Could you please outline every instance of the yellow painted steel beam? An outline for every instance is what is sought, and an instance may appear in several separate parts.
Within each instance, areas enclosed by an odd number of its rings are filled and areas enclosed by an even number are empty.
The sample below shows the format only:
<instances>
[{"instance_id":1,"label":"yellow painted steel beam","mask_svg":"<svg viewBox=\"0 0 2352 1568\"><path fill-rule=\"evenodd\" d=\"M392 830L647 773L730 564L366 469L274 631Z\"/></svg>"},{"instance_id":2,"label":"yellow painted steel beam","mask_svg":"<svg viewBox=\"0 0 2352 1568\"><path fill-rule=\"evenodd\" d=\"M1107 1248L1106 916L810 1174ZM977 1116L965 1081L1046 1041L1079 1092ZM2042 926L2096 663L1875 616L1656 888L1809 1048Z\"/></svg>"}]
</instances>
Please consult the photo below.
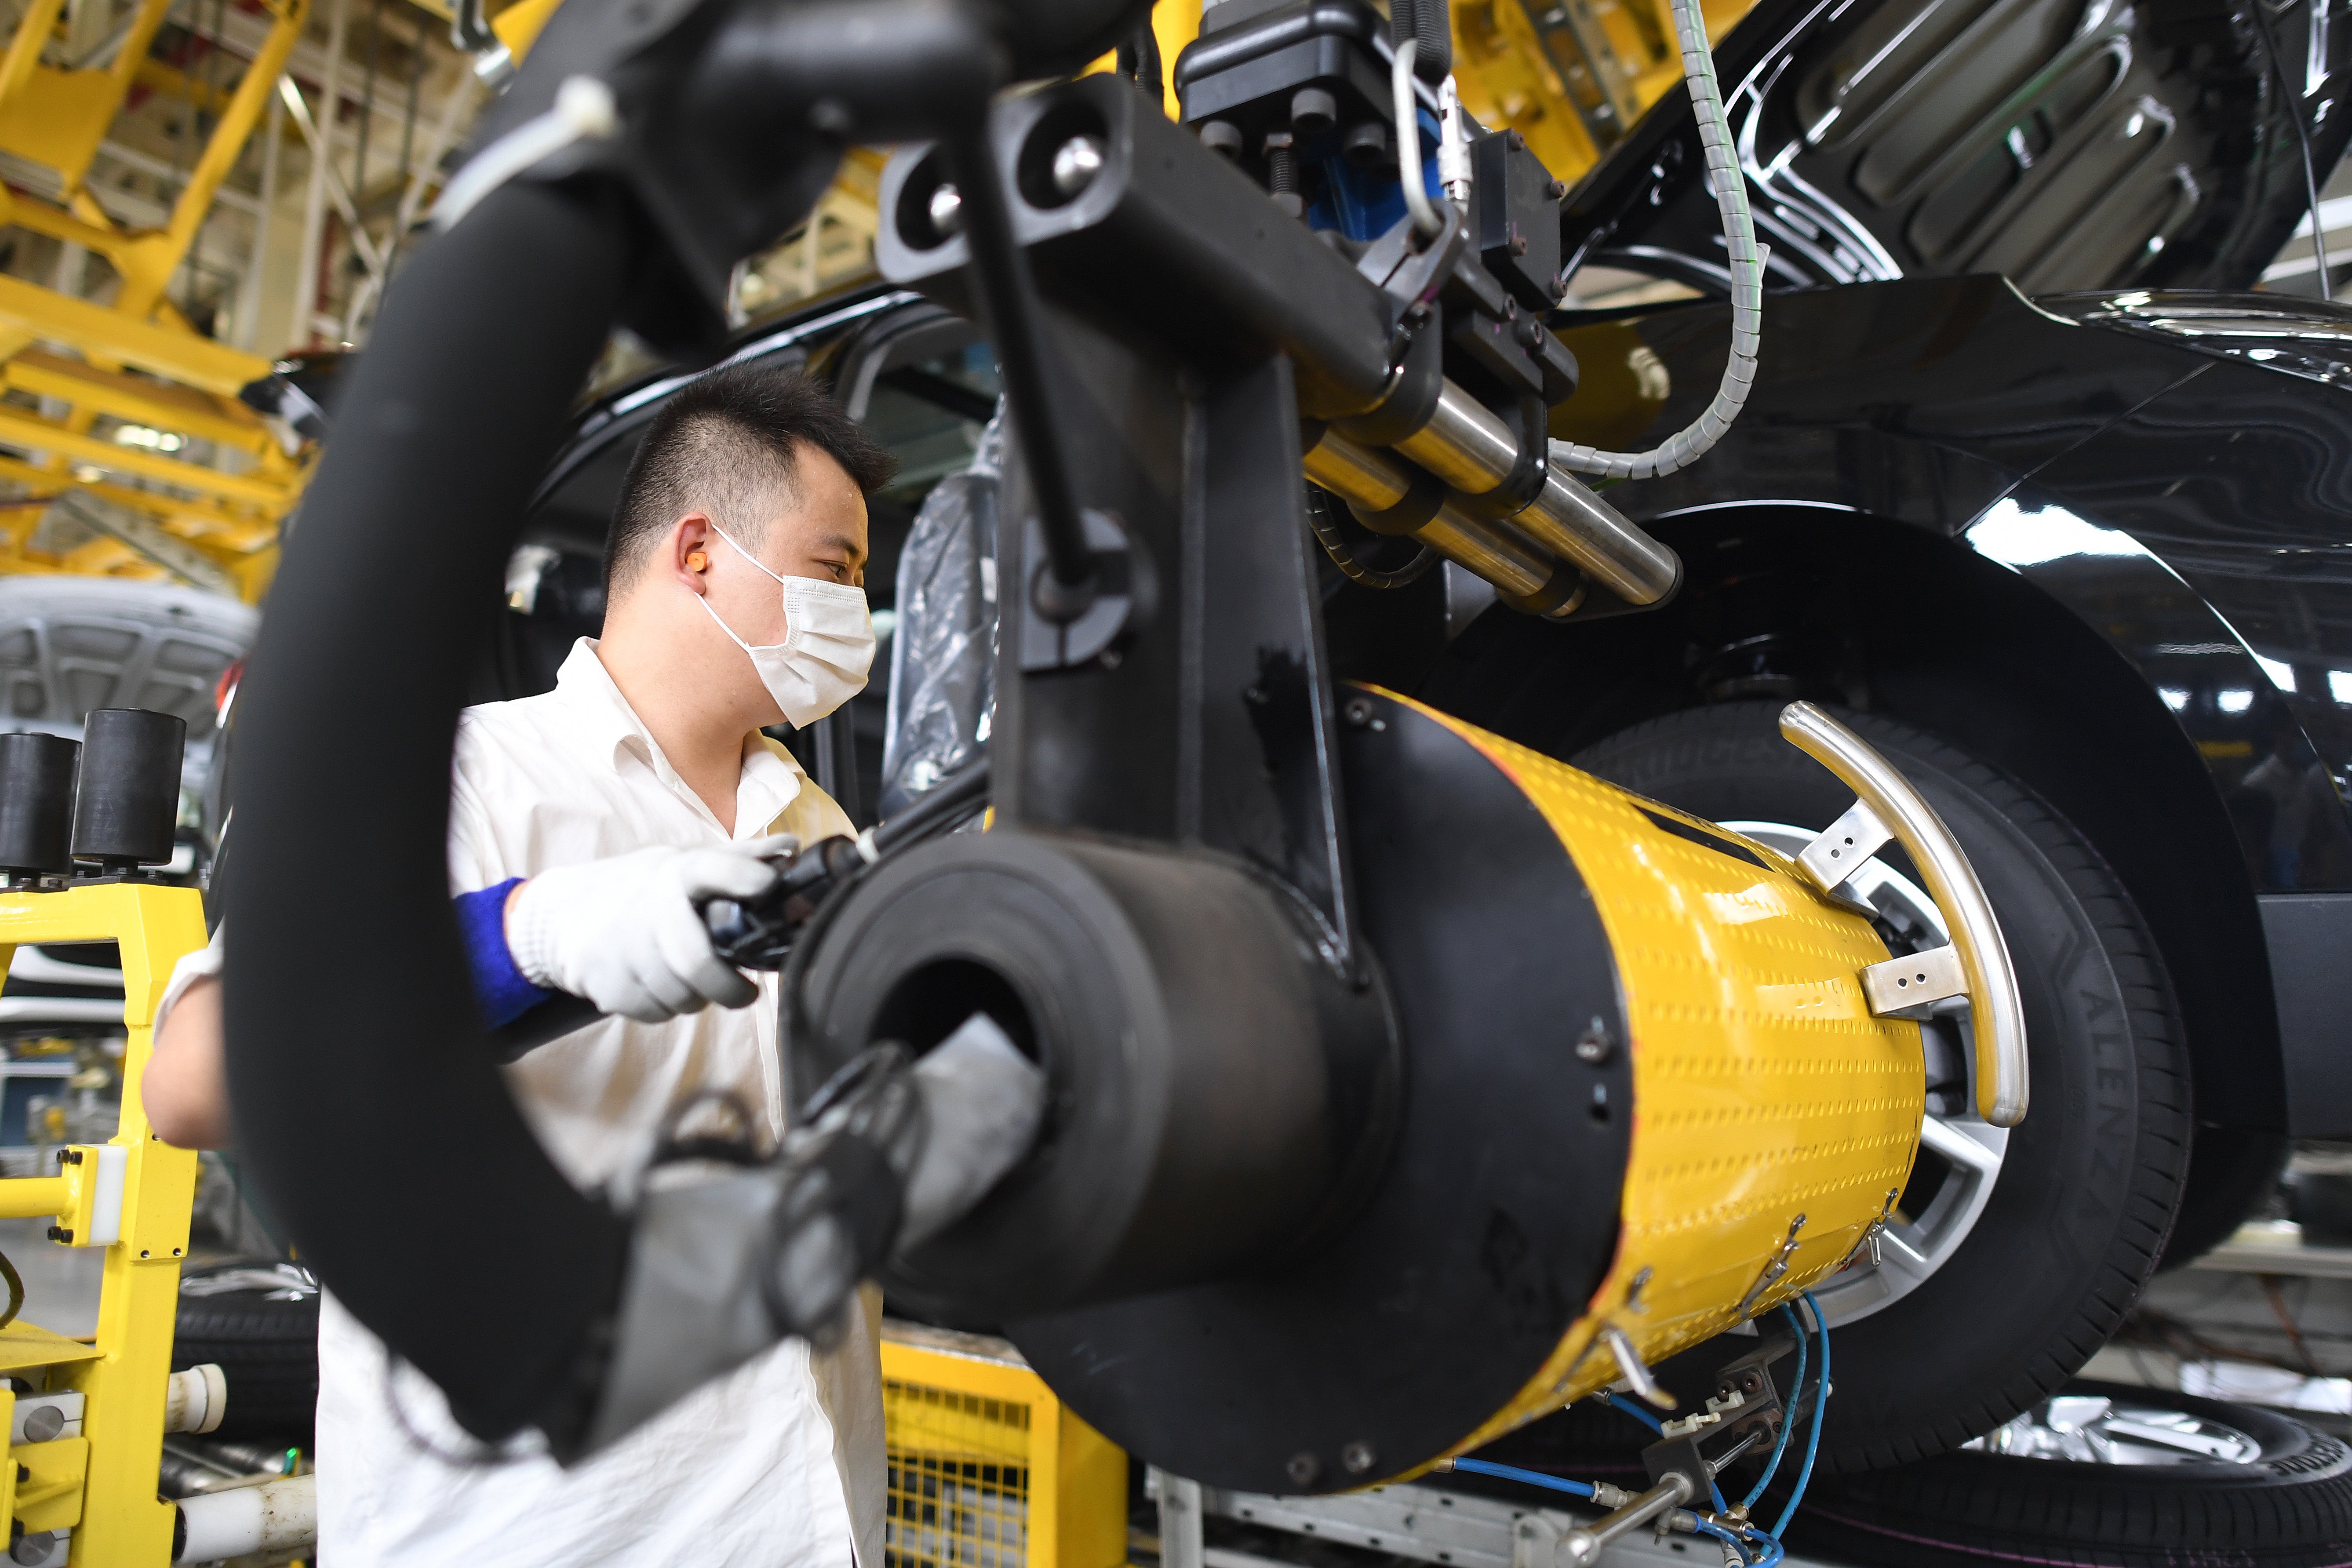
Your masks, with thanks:
<instances>
[{"instance_id":1,"label":"yellow painted steel beam","mask_svg":"<svg viewBox=\"0 0 2352 1568\"><path fill-rule=\"evenodd\" d=\"M152 58L140 60L133 74L134 85L149 89L174 101L192 102L204 111L216 115L225 113L234 99L233 90L198 80L175 68Z\"/></svg>"},{"instance_id":2,"label":"yellow painted steel beam","mask_svg":"<svg viewBox=\"0 0 2352 1568\"><path fill-rule=\"evenodd\" d=\"M278 531L275 520L241 514L207 500L193 500L100 481L79 481L61 473L14 458L0 457L0 478L26 485L30 493L11 506L31 510L68 489L80 489L106 501L152 518L234 569L255 552L275 545ZM0 521L0 531L15 525ZM27 521L22 531L29 532L33 524Z\"/></svg>"},{"instance_id":3,"label":"yellow painted steel beam","mask_svg":"<svg viewBox=\"0 0 2352 1568\"><path fill-rule=\"evenodd\" d=\"M0 276L0 327L23 331L33 337L60 342L91 357L128 364L205 391L235 395L243 386L269 374L269 362L184 331L137 319L106 306L72 299L18 279Z\"/></svg>"},{"instance_id":4,"label":"yellow painted steel beam","mask_svg":"<svg viewBox=\"0 0 2352 1568\"><path fill-rule=\"evenodd\" d=\"M41 53L54 31L64 0L31 0L22 14L5 56L0 56L0 102L14 97L39 67Z\"/></svg>"},{"instance_id":5,"label":"yellow painted steel beam","mask_svg":"<svg viewBox=\"0 0 2352 1568\"><path fill-rule=\"evenodd\" d=\"M63 70L39 64L39 53L59 8L54 0L36 0L24 16L5 58L0 58L0 146L58 172L68 190L78 190L98 146L118 112L173 0L142 0L112 63L104 69Z\"/></svg>"},{"instance_id":6,"label":"yellow painted steel beam","mask_svg":"<svg viewBox=\"0 0 2352 1568\"><path fill-rule=\"evenodd\" d=\"M93 224L68 211L36 198L0 189L0 220L47 237L86 247L111 258L129 237L110 225Z\"/></svg>"},{"instance_id":7,"label":"yellow painted steel beam","mask_svg":"<svg viewBox=\"0 0 2352 1568\"><path fill-rule=\"evenodd\" d=\"M81 459L86 463L281 510L290 508L294 493L284 482L253 475L236 475L124 446L70 429L65 423L46 420L10 407L0 407L0 443Z\"/></svg>"},{"instance_id":8,"label":"yellow painted steel beam","mask_svg":"<svg viewBox=\"0 0 2352 1568\"><path fill-rule=\"evenodd\" d=\"M309 18L309 0L272 0L273 26L247 71L175 204L169 224L161 232L142 236L114 258L124 280L114 309L136 316L145 316L161 299L210 209L220 184L234 165L248 136L258 122Z\"/></svg>"},{"instance_id":9,"label":"yellow painted steel beam","mask_svg":"<svg viewBox=\"0 0 2352 1568\"><path fill-rule=\"evenodd\" d=\"M129 422L180 434L264 457L279 451L277 440L257 416L239 403L216 404L207 395L102 370L37 350L25 350L0 368L6 384L40 396L56 398Z\"/></svg>"},{"instance_id":10,"label":"yellow painted steel beam","mask_svg":"<svg viewBox=\"0 0 2352 1568\"><path fill-rule=\"evenodd\" d=\"M182 1261L187 1244L197 1157L160 1142L144 1118L139 1088L152 1053L153 1011L176 960L206 942L201 899L194 889L121 882L73 887L62 891L0 893L0 964L23 942L113 940L119 946L124 982L126 1045L119 1130L107 1145L77 1147L79 1177L93 1188L101 1160L121 1172L121 1208L114 1238L106 1243L94 1357L60 1360L48 1375L87 1395L81 1437L17 1449L44 1512L29 1517L30 1500L22 1493L14 1502L28 1528L72 1523L74 1562L88 1564L161 1564L173 1555L173 1507L155 1495ZM51 1181L49 1177L0 1183L0 1202L10 1186ZM78 1229L75 1246L94 1245L88 1231Z\"/></svg>"}]
</instances>

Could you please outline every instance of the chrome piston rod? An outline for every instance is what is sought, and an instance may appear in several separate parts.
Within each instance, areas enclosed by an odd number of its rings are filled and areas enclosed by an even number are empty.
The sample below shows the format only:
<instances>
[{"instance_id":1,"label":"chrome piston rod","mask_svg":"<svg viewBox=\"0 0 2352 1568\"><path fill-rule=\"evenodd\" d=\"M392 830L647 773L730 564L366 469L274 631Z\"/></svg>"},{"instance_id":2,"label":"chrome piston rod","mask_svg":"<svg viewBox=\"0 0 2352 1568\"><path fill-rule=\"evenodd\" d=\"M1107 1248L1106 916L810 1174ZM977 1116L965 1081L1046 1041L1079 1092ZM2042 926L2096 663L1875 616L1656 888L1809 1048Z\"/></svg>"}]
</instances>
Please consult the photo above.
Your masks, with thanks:
<instances>
[{"instance_id":1,"label":"chrome piston rod","mask_svg":"<svg viewBox=\"0 0 2352 1568\"><path fill-rule=\"evenodd\" d=\"M1408 535L1516 598L1531 599L1544 593L1562 569L1555 557L1505 527L1467 514L1449 502ZM1381 512L1403 503L1413 488L1414 477L1408 467L1388 453L1363 447L1328 431L1305 455L1304 468L1309 479L1365 511ZM1580 587L1555 614L1572 608L1583 597Z\"/></svg>"},{"instance_id":2,"label":"chrome piston rod","mask_svg":"<svg viewBox=\"0 0 2352 1568\"><path fill-rule=\"evenodd\" d=\"M1657 604L1675 589L1682 568L1675 553L1623 516L1580 480L1555 467L1549 467L1541 493L1507 520L1514 529L1583 570L1589 576L1629 605ZM1432 416L1420 428L1396 444L1396 449L1458 491L1474 496L1493 491L1509 478L1519 458L1518 438L1503 421L1449 381L1444 384Z\"/></svg>"}]
</instances>

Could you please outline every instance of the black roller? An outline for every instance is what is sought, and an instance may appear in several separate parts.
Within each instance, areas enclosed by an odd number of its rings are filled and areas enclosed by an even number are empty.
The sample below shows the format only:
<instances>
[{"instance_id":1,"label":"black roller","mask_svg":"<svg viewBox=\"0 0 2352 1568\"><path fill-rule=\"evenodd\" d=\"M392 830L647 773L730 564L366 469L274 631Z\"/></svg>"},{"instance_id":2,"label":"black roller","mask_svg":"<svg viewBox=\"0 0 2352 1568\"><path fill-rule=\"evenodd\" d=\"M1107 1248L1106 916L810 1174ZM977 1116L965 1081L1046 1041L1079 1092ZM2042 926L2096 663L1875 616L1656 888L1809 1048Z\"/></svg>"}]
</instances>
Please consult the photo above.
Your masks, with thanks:
<instances>
[{"instance_id":1,"label":"black roller","mask_svg":"<svg viewBox=\"0 0 2352 1568\"><path fill-rule=\"evenodd\" d=\"M793 1034L796 1083L877 1038L926 1046L976 1009L986 1010L1045 1066L1055 1100L1035 1152L966 1220L903 1262L891 1294L998 1322L1060 1398L1112 1442L1207 1485L1288 1495L1347 1490L1422 1464L1468 1436L1532 1380L1607 1273L1615 1251L1632 1120L1592 1110L1631 1101L1629 1058L1583 1059L1568 1041L1591 1018L1625 1037L1617 975L1595 903L1557 832L1509 775L1444 725L1384 694L1357 691L1340 742L1363 932L1378 953L1403 1053L1398 1079L1363 1071L1307 964L1289 963L1281 915L1248 897L1258 884L1205 857L1149 852L1015 830L943 839L877 868L823 935L808 968L809 1027ZM1371 1168L1341 1166L1360 1147Z\"/></svg>"},{"instance_id":2,"label":"black roller","mask_svg":"<svg viewBox=\"0 0 2352 1568\"><path fill-rule=\"evenodd\" d=\"M96 862L105 872L120 872L172 859L186 732L186 721L173 715L136 709L93 710L85 720L82 762L73 811L70 855L77 861Z\"/></svg>"},{"instance_id":3,"label":"black roller","mask_svg":"<svg viewBox=\"0 0 2352 1568\"><path fill-rule=\"evenodd\" d=\"M0 735L0 870L12 884L45 876L70 873L69 842L78 742L61 737L35 731Z\"/></svg>"}]
</instances>

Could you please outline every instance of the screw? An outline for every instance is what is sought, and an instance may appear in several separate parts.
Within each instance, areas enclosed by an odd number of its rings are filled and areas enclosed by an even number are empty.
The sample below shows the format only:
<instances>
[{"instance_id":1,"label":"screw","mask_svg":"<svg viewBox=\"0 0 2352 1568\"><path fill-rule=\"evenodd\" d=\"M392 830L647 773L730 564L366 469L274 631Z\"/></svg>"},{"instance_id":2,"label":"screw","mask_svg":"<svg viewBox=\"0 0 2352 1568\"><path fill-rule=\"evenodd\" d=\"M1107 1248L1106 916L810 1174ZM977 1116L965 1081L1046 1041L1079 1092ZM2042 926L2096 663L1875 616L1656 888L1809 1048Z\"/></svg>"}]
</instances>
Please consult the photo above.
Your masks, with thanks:
<instances>
[{"instance_id":1,"label":"screw","mask_svg":"<svg viewBox=\"0 0 2352 1568\"><path fill-rule=\"evenodd\" d=\"M1312 1484L1320 1473L1319 1461L1312 1452L1302 1451L1292 1456L1286 1465L1286 1473L1294 1484L1302 1488Z\"/></svg>"},{"instance_id":2,"label":"screw","mask_svg":"<svg viewBox=\"0 0 2352 1568\"><path fill-rule=\"evenodd\" d=\"M1098 657L1097 662L1105 671L1117 670L1123 661L1122 654L1116 648L1106 648Z\"/></svg>"},{"instance_id":3,"label":"screw","mask_svg":"<svg viewBox=\"0 0 2352 1568\"><path fill-rule=\"evenodd\" d=\"M1090 184L1105 165L1105 150L1101 142L1091 136L1080 134L1070 138L1055 150L1051 162L1051 176L1055 190L1066 199L1075 198Z\"/></svg>"},{"instance_id":4,"label":"screw","mask_svg":"<svg viewBox=\"0 0 2352 1568\"><path fill-rule=\"evenodd\" d=\"M950 183L943 183L933 190L928 202L928 215L934 228L943 239L953 237L960 231L961 220L961 197L957 186Z\"/></svg>"},{"instance_id":5,"label":"screw","mask_svg":"<svg viewBox=\"0 0 2352 1568\"><path fill-rule=\"evenodd\" d=\"M1376 1451L1370 1444L1362 1440L1349 1442L1343 1449L1340 1456L1343 1468L1350 1474L1359 1475L1368 1472L1376 1464Z\"/></svg>"},{"instance_id":6,"label":"screw","mask_svg":"<svg viewBox=\"0 0 2352 1568\"><path fill-rule=\"evenodd\" d=\"M1373 716L1373 706L1367 699L1356 698L1349 700L1344 708L1343 714L1346 722L1351 727L1360 729L1369 727Z\"/></svg>"},{"instance_id":7,"label":"screw","mask_svg":"<svg viewBox=\"0 0 2352 1568\"><path fill-rule=\"evenodd\" d=\"M1547 199L1556 202L1563 200L1567 193L1567 187L1564 182L1556 179L1548 183L1545 192Z\"/></svg>"},{"instance_id":8,"label":"screw","mask_svg":"<svg viewBox=\"0 0 2352 1568\"><path fill-rule=\"evenodd\" d=\"M1243 695L1246 702L1254 706L1265 706L1270 700L1270 695L1262 684L1254 684L1244 689Z\"/></svg>"},{"instance_id":9,"label":"screw","mask_svg":"<svg viewBox=\"0 0 2352 1568\"><path fill-rule=\"evenodd\" d=\"M1614 1042L1604 1021L1596 1015L1575 1044L1575 1051L1580 1060L1592 1065L1601 1065L1611 1059L1614 1051Z\"/></svg>"},{"instance_id":10,"label":"screw","mask_svg":"<svg viewBox=\"0 0 2352 1568\"><path fill-rule=\"evenodd\" d=\"M71 1245L75 1234L70 1228L52 1226L47 1232L48 1238L58 1243Z\"/></svg>"}]
</instances>

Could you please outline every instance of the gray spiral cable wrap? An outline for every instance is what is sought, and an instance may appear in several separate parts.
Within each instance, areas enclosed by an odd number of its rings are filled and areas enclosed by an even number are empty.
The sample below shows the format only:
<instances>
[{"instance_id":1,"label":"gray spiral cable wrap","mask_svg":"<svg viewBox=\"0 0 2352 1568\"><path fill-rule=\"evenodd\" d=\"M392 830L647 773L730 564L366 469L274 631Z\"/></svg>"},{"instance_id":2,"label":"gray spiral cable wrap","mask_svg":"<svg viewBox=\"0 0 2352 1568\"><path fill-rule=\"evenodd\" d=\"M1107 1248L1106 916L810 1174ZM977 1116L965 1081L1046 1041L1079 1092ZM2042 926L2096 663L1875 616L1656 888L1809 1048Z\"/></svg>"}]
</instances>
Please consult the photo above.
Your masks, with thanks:
<instances>
[{"instance_id":1,"label":"gray spiral cable wrap","mask_svg":"<svg viewBox=\"0 0 2352 1568\"><path fill-rule=\"evenodd\" d=\"M1753 384L1759 340L1764 255L1757 243L1743 175L1738 167L1697 0L1673 0L1673 13L1710 181L1717 197L1727 242L1734 315L1731 351L1721 384L1708 407L1691 424L1660 447L1640 453L1612 452L1555 439L1549 445L1552 462L1571 471L1616 479L1645 479L1673 473L1696 461L1712 447L1741 411Z\"/></svg>"}]
</instances>

